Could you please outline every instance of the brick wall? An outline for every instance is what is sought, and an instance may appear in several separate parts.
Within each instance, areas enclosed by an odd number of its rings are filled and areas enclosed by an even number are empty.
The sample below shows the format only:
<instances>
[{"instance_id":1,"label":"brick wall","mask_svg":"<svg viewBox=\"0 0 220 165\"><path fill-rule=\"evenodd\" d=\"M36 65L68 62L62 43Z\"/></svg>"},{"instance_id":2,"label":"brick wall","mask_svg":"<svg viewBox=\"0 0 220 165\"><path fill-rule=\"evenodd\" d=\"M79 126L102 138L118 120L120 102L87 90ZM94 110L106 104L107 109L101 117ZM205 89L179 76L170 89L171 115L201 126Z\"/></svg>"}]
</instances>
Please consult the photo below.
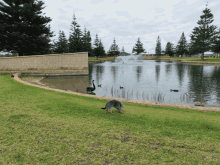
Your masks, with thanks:
<instances>
[{"instance_id":1,"label":"brick wall","mask_svg":"<svg viewBox=\"0 0 220 165\"><path fill-rule=\"evenodd\" d=\"M86 75L87 73L88 75L88 53L86 52L79 52L75 53L60 54L42 55L25 56L13 57L1 57L0 60L0 71L15 71L19 70L21 71L35 69L33 70L53 69L68 68L76 70L76 69L81 70L87 71Z\"/></svg>"}]
</instances>

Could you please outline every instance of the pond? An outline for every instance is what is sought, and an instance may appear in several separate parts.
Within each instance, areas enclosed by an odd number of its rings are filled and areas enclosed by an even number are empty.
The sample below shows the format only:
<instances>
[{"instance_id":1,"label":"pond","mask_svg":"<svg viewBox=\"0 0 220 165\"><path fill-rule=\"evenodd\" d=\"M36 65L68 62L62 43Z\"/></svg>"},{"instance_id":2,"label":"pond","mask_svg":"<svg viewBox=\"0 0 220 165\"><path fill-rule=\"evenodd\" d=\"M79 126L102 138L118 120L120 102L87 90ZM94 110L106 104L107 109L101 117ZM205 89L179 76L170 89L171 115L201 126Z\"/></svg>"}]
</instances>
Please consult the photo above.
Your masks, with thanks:
<instances>
[{"instance_id":1,"label":"pond","mask_svg":"<svg viewBox=\"0 0 220 165\"><path fill-rule=\"evenodd\" d=\"M89 76L70 76L48 77L40 81L53 88L64 89L74 91L81 93L86 93L86 87L88 87L88 78L90 86L93 87L92 80L94 80L94 84L96 88L91 94L102 96L117 98L122 98L130 100L153 101L151 102L178 104L196 106L194 105L209 107L219 107L220 103L220 66L194 65L172 61L168 62L157 60L141 60L133 58L118 58L113 62L108 61L94 64L89 64Z\"/></svg>"}]
</instances>

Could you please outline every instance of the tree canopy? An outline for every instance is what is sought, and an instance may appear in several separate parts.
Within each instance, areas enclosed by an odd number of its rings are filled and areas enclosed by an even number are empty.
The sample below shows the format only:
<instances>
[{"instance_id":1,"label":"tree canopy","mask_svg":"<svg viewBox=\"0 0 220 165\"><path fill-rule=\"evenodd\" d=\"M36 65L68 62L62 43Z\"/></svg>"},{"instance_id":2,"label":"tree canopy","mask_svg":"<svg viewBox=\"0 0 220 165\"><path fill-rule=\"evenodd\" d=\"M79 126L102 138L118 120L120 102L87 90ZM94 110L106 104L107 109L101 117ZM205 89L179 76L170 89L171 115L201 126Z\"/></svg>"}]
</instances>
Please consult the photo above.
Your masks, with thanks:
<instances>
[{"instance_id":1,"label":"tree canopy","mask_svg":"<svg viewBox=\"0 0 220 165\"><path fill-rule=\"evenodd\" d=\"M137 52L135 53L139 54L145 51L145 49L143 49L143 45L140 40L140 39L139 37L137 42L133 48L132 53Z\"/></svg>"},{"instance_id":2,"label":"tree canopy","mask_svg":"<svg viewBox=\"0 0 220 165\"><path fill-rule=\"evenodd\" d=\"M168 54L169 56L173 56L175 52L174 51L174 47L172 43L168 42L167 43L165 50L165 54Z\"/></svg>"},{"instance_id":3,"label":"tree canopy","mask_svg":"<svg viewBox=\"0 0 220 165\"><path fill-rule=\"evenodd\" d=\"M186 55L190 54L189 53L187 49L187 45L188 47L187 42L187 41L184 35L184 31L181 36L179 41L178 42L177 46L176 47L175 53L178 55L188 54Z\"/></svg>"},{"instance_id":4,"label":"tree canopy","mask_svg":"<svg viewBox=\"0 0 220 165\"><path fill-rule=\"evenodd\" d=\"M201 19L196 23L199 24L199 27L195 27L193 30L192 34L190 35L191 39L191 42L193 46L194 50L198 51L201 50L202 52L201 60L204 60L204 52L209 50L213 48L212 47L213 44L216 40L217 36L220 32L215 31L217 27L218 26L211 25L210 27L209 23L210 24L214 21L213 19L213 15L211 12L211 10L206 7L205 11L204 9L203 12L204 14L200 16Z\"/></svg>"},{"instance_id":5,"label":"tree canopy","mask_svg":"<svg viewBox=\"0 0 220 165\"><path fill-rule=\"evenodd\" d=\"M69 41L69 52L71 53L78 52L82 52L83 50L83 42L82 37L83 35L79 27L81 26L77 24L75 15L74 14L73 20L71 24L71 29L69 29L73 32L70 32Z\"/></svg>"},{"instance_id":6,"label":"tree canopy","mask_svg":"<svg viewBox=\"0 0 220 165\"><path fill-rule=\"evenodd\" d=\"M109 54L109 56L118 56L120 52L119 49L118 44L117 46L116 41L114 37L113 43L110 48L108 52Z\"/></svg>"},{"instance_id":7,"label":"tree canopy","mask_svg":"<svg viewBox=\"0 0 220 165\"><path fill-rule=\"evenodd\" d=\"M159 36L158 37L156 45L155 52L156 56L159 56L157 57L161 56L161 42Z\"/></svg>"},{"instance_id":8,"label":"tree canopy","mask_svg":"<svg viewBox=\"0 0 220 165\"><path fill-rule=\"evenodd\" d=\"M0 2L0 18L1 16L0 23L0 50L6 49L9 50L14 50L18 52L19 56L34 54L40 54L48 52L51 45L49 44L50 40L49 38L53 36L53 32L50 32L50 27L45 27L52 19L48 17L41 16L42 11L40 11L46 7L42 7L45 3L41 1L31 0L27 0L23 1L21 0L13 1L3 0L4 2Z\"/></svg>"}]
</instances>

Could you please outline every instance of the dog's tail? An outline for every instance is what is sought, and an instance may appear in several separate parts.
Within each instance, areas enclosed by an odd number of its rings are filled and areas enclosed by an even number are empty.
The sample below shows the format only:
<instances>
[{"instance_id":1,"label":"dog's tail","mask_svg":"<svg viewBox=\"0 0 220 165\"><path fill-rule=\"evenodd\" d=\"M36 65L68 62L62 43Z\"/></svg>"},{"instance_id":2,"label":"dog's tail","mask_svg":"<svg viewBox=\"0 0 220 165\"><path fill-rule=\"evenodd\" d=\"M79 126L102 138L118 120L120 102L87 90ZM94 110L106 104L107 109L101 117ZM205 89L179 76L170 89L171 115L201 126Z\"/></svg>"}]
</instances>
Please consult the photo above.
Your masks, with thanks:
<instances>
[{"instance_id":1,"label":"dog's tail","mask_svg":"<svg viewBox=\"0 0 220 165\"><path fill-rule=\"evenodd\" d=\"M107 109L105 108L100 108L103 109Z\"/></svg>"}]
</instances>

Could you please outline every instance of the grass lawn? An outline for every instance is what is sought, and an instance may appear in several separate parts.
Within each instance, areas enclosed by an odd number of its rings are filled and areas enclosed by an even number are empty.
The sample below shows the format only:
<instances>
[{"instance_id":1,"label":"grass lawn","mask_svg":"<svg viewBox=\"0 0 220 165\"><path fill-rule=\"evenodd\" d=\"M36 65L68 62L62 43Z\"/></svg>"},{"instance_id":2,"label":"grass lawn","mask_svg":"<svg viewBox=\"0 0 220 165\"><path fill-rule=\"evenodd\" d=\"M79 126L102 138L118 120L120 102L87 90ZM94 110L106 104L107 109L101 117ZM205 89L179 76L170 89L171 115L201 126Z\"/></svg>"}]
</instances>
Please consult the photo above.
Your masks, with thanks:
<instances>
[{"instance_id":1,"label":"grass lawn","mask_svg":"<svg viewBox=\"0 0 220 165\"><path fill-rule=\"evenodd\" d=\"M123 114L118 114L116 109L113 109L114 115L108 114L100 108L105 106L107 100L103 100L52 91L22 84L11 78L10 75L0 75L0 164L95 164L179 164L220 164L220 112L206 112L194 110L164 107L155 107L128 103L124 103Z\"/></svg>"},{"instance_id":2,"label":"grass lawn","mask_svg":"<svg viewBox=\"0 0 220 165\"><path fill-rule=\"evenodd\" d=\"M201 61L201 57L190 58L184 57L174 57L170 58L167 56L162 56L161 59L177 60L192 61ZM204 58L206 62L220 62L220 58L216 58L206 57ZM151 57L152 56L148 57L145 57L145 59L153 58ZM156 57L152 57L154 58Z\"/></svg>"},{"instance_id":3,"label":"grass lawn","mask_svg":"<svg viewBox=\"0 0 220 165\"><path fill-rule=\"evenodd\" d=\"M104 57L102 58L98 58L99 59L98 60L105 61L113 60L117 57ZM93 61L97 60L97 59L96 57L88 57L88 61Z\"/></svg>"}]
</instances>

